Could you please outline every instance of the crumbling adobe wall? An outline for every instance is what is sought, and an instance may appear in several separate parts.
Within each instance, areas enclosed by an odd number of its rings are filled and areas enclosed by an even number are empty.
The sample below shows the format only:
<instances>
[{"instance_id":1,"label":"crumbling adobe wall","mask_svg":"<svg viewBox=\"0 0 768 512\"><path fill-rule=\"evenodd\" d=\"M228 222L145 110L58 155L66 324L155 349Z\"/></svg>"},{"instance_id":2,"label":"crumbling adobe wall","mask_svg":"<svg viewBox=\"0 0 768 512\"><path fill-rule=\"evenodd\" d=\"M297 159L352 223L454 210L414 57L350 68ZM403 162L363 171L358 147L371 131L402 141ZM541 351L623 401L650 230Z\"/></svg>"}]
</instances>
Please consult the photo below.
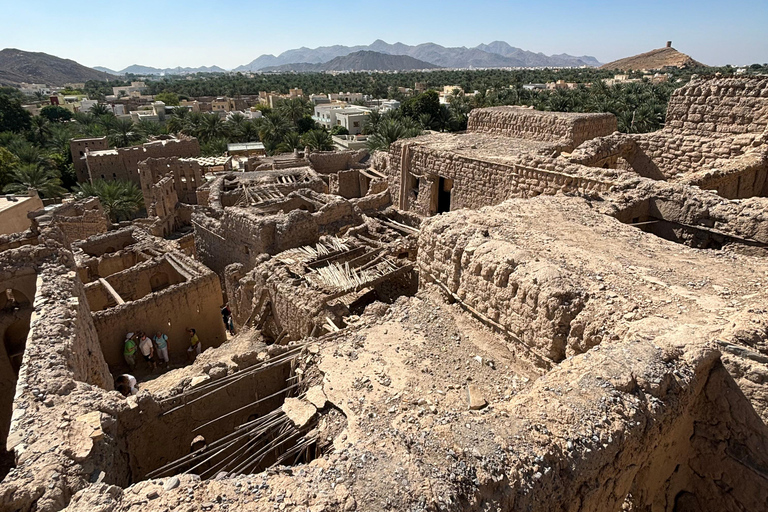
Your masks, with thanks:
<instances>
[{"instance_id":1,"label":"crumbling adobe wall","mask_svg":"<svg viewBox=\"0 0 768 512\"><path fill-rule=\"evenodd\" d=\"M61 205L50 212L35 216L32 227L36 230L44 228L49 225L54 224L58 230L64 237L65 243L69 245L77 241L82 240L94 235L106 232L111 224L97 198L87 198L82 200Z\"/></svg>"},{"instance_id":2,"label":"crumbling adobe wall","mask_svg":"<svg viewBox=\"0 0 768 512\"><path fill-rule=\"evenodd\" d=\"M279 407L283 400L279 394L254 407L245 407L253 402L277 393L286 388L290 370L290 362L261 372L250 374L230 384L209 396L165 415L160 414L186 402L181 398L160 400L147 393L137 395L135 404L118 418L121 436L125 441L124 452L130 462L130 481L135 483L146 478L147 473L190 453L190 448L195 437L201 434L209 444L231 433L252 416L259 417ZM209 365L206 373L214 380L227 376L227 368L223 365ZM222 418L196 432L195 428L218 418ZM237 414L226 414L244 408ZM187 468L181 466L179 473ZM200 472L203 467L191 472Z\"/></svg>"},{"instance_id":3,"label":"crumbling adobe wall","mask_svg":"<svg viewBox=\"0 0 768 512\"><path fill-rule=\"evenodd\" d=\"M82 286L73 271L73 260L61 247L54 244L27 255L23 261L38 266L37 292L34 296L34 311L31 329L28 336L14 402L14 414L7 446L15 450L17 466L0 484L0 509L49 512L65 507L73 493L87 485L92 476L102 471L111 474L112 464L121 465L118 458L107 455L113 434L106 419L109 415L96 412L96 425L80 419L81 415L92 411L93 404L98 403L103 411L114 410L118 405L118 397L111 398L105 390L113 389L112 377L101 353L96 333ZM106 421L101 425L100 417Z\"/></svg>"},{"instance_id":4,"label":"crumbling adobe wall","mask_svg":"<svg viewBox=\"0 0 768 512\"><path fill-rule=\"evenodd\" d=\"M97 236L88 237L72 244L74 250L80 249L85 253L93 257L97 257L123 249L134 244L138 243L133 227L128 227Z\"/></svg>"},{"instance_id":5,"label":"crumbling adobe wall","mask_svg":"<svg viewBox=\"0 0 768 512\"><path fill-rule=\"evenodd\" d=\"M531 140L552 142L560 145L562 151L570 151L583 142L596 137L609 135L617 130L617 119L611 114L594 114L551 112L543 112L523 107L500 106L472 110L469 115L467 132L484 133Z\"/></svg>"},{"instance_id":6,"label":"crumbling adobe wall","mask_svg":"<svg viewBox=\"0 0 768 512\"><path fill-rule=\"evenodd\" d=\"M466 157L403 140L392 144L390 152L390 162L387 170L392 194L400 198L400 209L411 209L423 215L435 214L435 194L436 180L440 177L452 179L451 210L463 208L473 209L498 204L510 198L530 198L541 194L572 193L593 194L608 191L613 184L598 179L563 172L552 162L536 167L511 163L507 164ZM411 191L402 185L402 175L419 178L419 191L416 198Z\"/></svg>"},{"instance_id":7,"label":"crumbling adobe wall","mask_svg":"<svg viewBox=\"0 0 768 512\"><path fill-rule=\"evenodd\" d=\"M768 146L761 151L750 151L742 155L733 158L718 160L713 163L706 169L686 175L679 182L689 185L694 185L700 188L716 191L719 196L731 199L740 199L758 196L764 197L768 196Z\"/></svg>"},{"instance_id":8,"label":"crumbling adobe wall","mask_svg":"<svg viewBox=\"0 0 768 512\"><path fill-rule=\"evenodd\" d=\"M312 168L317 172L323 174L328 174L350 169L364 167L362 163L369 155L368 150L362 149L355 151L312 152L308 155L308 159Z\"/></svg>"},{"instance_id":9,"label":"crumbling adobe wall","mask_svg":"<svg viewBox=\"0 0 768 512\"><path fill-rule=\"evenodd\" d=\"M175 359L186 359L186 350L189 346L189 337L186 328L195 328L204 348L219 346L227 339L220 313L222 299L221 288L218 277L201 265L185 259L185 265L194 265L199 274L185 282L171 285L157 292L150 293L137 300L92 313L104 357L111 368L122 368L125 364L123 356L123 344L126 333L141 330L149 334L159 331L168 335L169 351L170 356ZM118 274L109 277L114 279Z\"/></svg>"},{"instance_id":10,"label":"crumbling adobe wall","mask_svg":"<svg viewBox=\"0 0 768 512\"><path fill-rule=\"evenodd\" d=\"M138 170L139 162L151 158L167 158L172 157L191 158L200 156L200 146L196 138L183 136L179 138L168 138L152 141L139 146L115 149L105 153L86 153L86 162L91 181L99 179L132 181L141 187L141 182Z\"/></svg>"},{"instance_id":11,"label":"crumbling adobe wall","mask_svg":"<svg viewBox=\"0 0 768 512\"><path fill-rule=\"evenodd\" d=\"M700 78L692 80L687 84L673 92L667 107L666 128L676 132L692 132L705 133L716 136L753 133L757 134L762 133L768 126L768 77L734 77L732 78Z\"/></svg>"},{"instance_id":12,"label":"crumbling adobe wall","mask_svg":"<svg viewBox=\"0 0 768 512\"><path fill-rule=\"evenodd\" d=\"M9 249L14 249L26 245L37 245L39 242L38 236L39 234L28 229L27 231L5 235L0 235L0 253Z\"/></svg>"},{"instance_id":13,"label":"crumbling adobe wall","mask_svg":"<svg viewBox=\"0 0 768 512\"><path fill-rule=\"evenodd\" d=\"M273 255L288 249L316 243L322 234L335 234L345 226L359 224L361 220L359 214L350 202L338 196L316 195L310 193L306 196L311 199L316 197L326 203L316 211L312 212L299 209L288 212L269 215L259 215L257 210L252 212L245 208L228 208L223 211L210 210L193 213L193 224L195 228L195 241L197 253L202 262L218 274L223 275L226 266L233 263L241 263L248 270L253 269L262 254Z\"/></svg>"},{"instance_id":14,"label":"crumbling adobe wall","mask_svg":"<svg viewBox=\"0 0 768 512\"><path fill-rule=\"evenodd\" d=\"M528 356L558 362L565 358L570 336L575 336L577 332L571 332L574 321L585 307L590 295L577 276L546 261L539 262L533 254L516 246L513 241L503 239L504 224L510 222L509 215L491 216L492 210L486 208L476 212L462 211L434 218L422 226L419 242L418 261L422 282L438 282L463 302L504 330L533 353ZM598 343L598 339L584 342L587 348ZM571 348L581 345L581 341L570 340Z\"/></svg>"},{"instance_id":15,"label":"crumbling adobe wall","mask_svg":"<svg viewBox=\"0 0 768 512\"><path fill-rule=\"evenodd\" d=\"M175 194L179 201L189 204L197 204L197 198L196 193L197 187L205 183L201 167L196 160L184 160L175 156L162 158L148 158L138 164L142 190L148 210L152 203L160 201L159 192L152 193L152 187L164 178L172 178L172 183L175 188ZM175 201L172 205L168 204L166 208L175 206Z\"/></svg>"},{"instance_id":16,"label":"crumbling adobe wall","mask_svg":"<svg viewBox=\"0 0 768 512\"><path fill-rule=\"evenodd\" d=\"M606 212L624 223L631 223L635 219L662 219L685 225L698 226L728 236L768 243L768 219L765 215L768 199L761 197L755 197L733 201L725 199L710 191L704 191L674 183L662 183L642 179L625 183L613 193L605 195L607 208Z\"/></svg>"}]
</instances>

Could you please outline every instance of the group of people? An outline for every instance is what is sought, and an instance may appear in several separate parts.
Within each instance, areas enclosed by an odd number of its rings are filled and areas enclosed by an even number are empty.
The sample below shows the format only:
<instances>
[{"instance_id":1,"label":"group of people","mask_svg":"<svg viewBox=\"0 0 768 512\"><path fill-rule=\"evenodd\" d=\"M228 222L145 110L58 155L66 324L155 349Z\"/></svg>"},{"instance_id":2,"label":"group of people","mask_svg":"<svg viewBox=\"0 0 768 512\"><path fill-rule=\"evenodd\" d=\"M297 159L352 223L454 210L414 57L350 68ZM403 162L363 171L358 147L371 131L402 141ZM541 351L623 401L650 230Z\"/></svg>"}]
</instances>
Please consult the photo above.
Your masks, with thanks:
<instances>
[{"instance_id":1,"label":"group of people","mask_svg":"<svg viewBox=\"0 0 768 512\"><path fill-rule=\"evenodd\" d=\"M132 371L136 368L137 356L139 353L152 371L156 370L157 364L163 365L167 370L169 363L168 336L158 331L155 336L151 338L142 331L130 332L126 334L123 350L124 359ZM187 332L189 336L189 346L187 350L188 358L194 360L202 351L201 343L195 329L188 327Z\"/></svg>"}]
</instances>

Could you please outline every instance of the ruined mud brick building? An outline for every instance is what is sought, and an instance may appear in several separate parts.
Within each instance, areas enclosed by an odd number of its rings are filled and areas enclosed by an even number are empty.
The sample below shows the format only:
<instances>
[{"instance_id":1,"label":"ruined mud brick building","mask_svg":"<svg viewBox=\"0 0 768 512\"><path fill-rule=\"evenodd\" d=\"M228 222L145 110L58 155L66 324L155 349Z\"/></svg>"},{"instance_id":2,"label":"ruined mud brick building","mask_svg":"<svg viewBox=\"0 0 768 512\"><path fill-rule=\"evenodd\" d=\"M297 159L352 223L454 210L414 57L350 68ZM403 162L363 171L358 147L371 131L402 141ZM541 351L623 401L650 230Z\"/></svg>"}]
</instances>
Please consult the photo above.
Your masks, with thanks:
<instances>
[{"instance_id":1,"label":"ruined mud brick building","mask_svg":"<svg viewBox=\"0 0 768 512\"><path fill-rule=\"evenodd\" d=\"M158 136L153 140L139 146L123 148L108 149L93 151L85 149L85 161L87 168L87 180L92 181L100 179L109 181L116 180L131 181L140 186L140 179L138 167L139 162L152 158L177 157L200 157L200 149L198 141L193 137L181 136L177 137L167 136ZM75 140L70 144L76 144Z\"/></svg>"},{"instance_id":2,"label":"ruined mud brick building","mask_svg":"<svg viewBox=\"0 0 768 512\"><path fill-rule=\"evenodd\" d=\"M513 107L473 110L467 134L432 134L399 142L368 160L319 154L288 168L226 174L195 188L196 205L181 201L171 172L152 170L149 191L157 210L171 212L161 195L177 193L176 216L190 218L195 246L153 236L143 223L69 242L52 214L33 231L0 238L5 364L13 377L1 383L2 424L8 450L0 463L8 473L0 484L0 510L78 511L178 510L463 510L726 511L765 510L768 503L768 365L766 141L768 122L768 80L714 78L694 80L673 94L666 128L651 134L618 134L611 115L545 113ZM143 383L139 395L125 399L112 390L111 354L103 345L98 315L169 293L194 283L206 297L225 291L241 333L207 352L195 364Z\"/></svg>"},{"instance_id":3,"label":"ruined mud brick building","mask_svg":"<svg viewBox=\"0 0 768 512\"><path fill-rule=\"evenodd\" d=\"M109 149L109 139L105 136L94 138L79 138L70 140L70 151L72 160L78 183L90 182L90 178L85 157L86 152L91 151L101 151Z\"/></svg>"}]
</instances>

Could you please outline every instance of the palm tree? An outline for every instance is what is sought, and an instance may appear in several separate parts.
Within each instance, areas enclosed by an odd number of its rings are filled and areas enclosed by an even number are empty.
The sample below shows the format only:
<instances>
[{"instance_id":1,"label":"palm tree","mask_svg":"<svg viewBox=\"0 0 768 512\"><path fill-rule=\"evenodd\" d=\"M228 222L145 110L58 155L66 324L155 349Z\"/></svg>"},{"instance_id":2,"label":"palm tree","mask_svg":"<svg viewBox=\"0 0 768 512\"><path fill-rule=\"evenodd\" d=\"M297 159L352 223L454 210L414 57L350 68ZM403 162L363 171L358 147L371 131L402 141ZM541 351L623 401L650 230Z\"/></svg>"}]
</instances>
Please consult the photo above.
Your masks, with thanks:
<instances>
[{"instance_id":1,"label":"palm tree","mask_svg":"<svg viewBox=\"0 0 768 512\"><path fill-rule=\"evenodd\" d=\"M185 116L184 124L181 130L183 134L199 137L202 129L202 125L206 114L199 112L192 112Z\"/></svg>"},{"instance_id":2,"label":"palm tree","mask_svg":"<svg viewBox=\"0 0 768 512\"><path fill-rule=\"evenodd\" d=\"M201 144L201 152L202 156L221 156L227 151L228 143L227 139L223 138L217 138L205 142Z\"/></svg>"},{"instance_id":3,"label":"palm tree","mask_svg":"<svg viewBox=\"0 0 768 512\"><path fill-rule=\"evenodd\" d=\"M403 138L415 137L421 134L421 129L405 119L402 120L390 118L380 122L377 131L368 138L367 144L370 150L374 151L379 150L388 150L391 143Z\"/></svg>"},{"instance_id":4,"label":"palm tree","mask_svg":"<svg viewBox=\"0 0 768 512\"><path fill-rule=\"evenodd\" d=\"M51 134L50 125L50 121L46 118L42 116L34 116L31 120L30 132L34 141L41 145L46 143Z\"/></svg>"},{"instance_id":5,"label":"palm tree","mask_svg":"<svg viewBox=\"0 0 768 512\"><path fill-rule=\"evenodd\" d=\"M141 134L136 131L133 122L129 119L116 119L109 132L109 139L111 144L118 147L126 147L140 141L142 138Z\"/></svg>"},{"instance_id":6,"label":"palm tree","mask_svg":"<svg viewBox=\"0 0 768 512\"><path fill-rule=\"evenodd\" d=\"M236 112L230 116L225 123L228 131L231 133L236 134L240 132L243 126L247 121L244 115L240 112Z\"/></svg>"},{"instance_id":7,"label":"palm tree","mask_svg":"<svg viewBox=\"0 0 768 512\"><path fill-rule=\"evenodd\" d=\"M150 136L159 135L163 133L163 128L161 124L157 122L146 119L143 119L134 125L136 131L141 134L145 138Z\"/></svg>"},{"instance_id":8,"label":"palm tree","mask_svg":"<svg viewBox=\"0 0 768 512\"><path fill-rule=\"evenodd\" d=\"M275 113L271 113L260 119L259 126L259 138L267 145L277 146L281 142L283 138L290 130L290 126L286 119Z\"/></svg>"},{"instance_id":9,"label":"palm tree","mask_svg":"<svg viewBox=\"0 0 768 512\"><path fill-rule=\"evenodd\" d=\"M312 109L307 101L301 98L292 98L294 99L283 100L277 108L278 113L290 121L295 126L300 119L307 115L311 115Z\"/></svg>"},{"instance_id":10,"label":"palm tree","mask_svg":"<svg viewBox=\"0 0 768 512\"><path fill-rule=\"evenodd\" d=\"M178 133L183 131L186 125L187 121L189 117L189 109L182 107L178 107L173 110L173 114L168 118L166 122L166 126L167 130L171 133Z\"/></svg>"},{"instance_id":11,"label":"palm tree","mask_svg":"<svg viewBox=\"0 0 768 512\"><path fill-rule=\"evenodd\" d=\"M104 115L113 115L112 110L105 104L98 103L92 106L89 111L90 115L96 118L100 117Z\"/></svg>"},{"instance_id":12,"label":"palm tree","mask_svg":"<svg viewBox=\"0 0 768 512\"><path fill-rule=\"evenodd\" d=\"M226 136L227 128L221 118L218 114L209 114L204 116L200 128L199 137L201 140L208 141Z\"/></svg>"},{"instance_id":13,"label":"palm tree","mask_svg":"<svg viewBox=\"0 0 768 512\"><path fill-rule=\"evenodd\" d=\"M284 153L291 152L295 149L302 149L304 144L302 136L298 132L292 131L284 136L281 142L277 145L276 150L277 152Z\"/></svg>"},{"instance_id":14,"label":"palm tree","mask_svg":"<svg viewBox=\"0 0 768 512\"><path fill-rule=\"evenodd\" d=\"M112 181L96 180L92 183L83 183L76 186L75 191L78 198L90 197L98 197L104 210L113 222L118 222L122 220L130 220L134 214L144 207L144 199L141 191L134 182L117 180Z\"/></svg>"},{"instance_id":15,"label":"palm tree","mask_svg":"<svg viewBox=\"0 0 768 512\"><path fill-rule=\"evenodd\" d=\"M36 190L41 197L59 197L65 194L66 190L61 185L61 181L60 176L57 171L51 169L40 163L36 164L23 163L13 170L10 177L11 183L5 186L3 190L6 192L17 193L23 193L30 189Z\"/></svg>"},{"instance_id":16,"label":"palm tree","mask_svg":"<svg viewBox=\"0 0 768 512\"><path fill-rule=\"evenodd\" d=\"M239 129L239 131L235 134L240 141L241 142L259 141L259 129L253 121L245 121Z\"/></svg>"},{"instance_id":17,"label":"palm tree","mask_svg":"<svg viewBox=\"0 0 768 512\"><path fill-rule=\"evenodd\" d=\"M334 149L332 137L331 137L330 133L322 129L315 129L307 132L302 136L301 140L304 145L309 147L311 150L320 151L330 151Z\"/></svg>"}]
</instances>

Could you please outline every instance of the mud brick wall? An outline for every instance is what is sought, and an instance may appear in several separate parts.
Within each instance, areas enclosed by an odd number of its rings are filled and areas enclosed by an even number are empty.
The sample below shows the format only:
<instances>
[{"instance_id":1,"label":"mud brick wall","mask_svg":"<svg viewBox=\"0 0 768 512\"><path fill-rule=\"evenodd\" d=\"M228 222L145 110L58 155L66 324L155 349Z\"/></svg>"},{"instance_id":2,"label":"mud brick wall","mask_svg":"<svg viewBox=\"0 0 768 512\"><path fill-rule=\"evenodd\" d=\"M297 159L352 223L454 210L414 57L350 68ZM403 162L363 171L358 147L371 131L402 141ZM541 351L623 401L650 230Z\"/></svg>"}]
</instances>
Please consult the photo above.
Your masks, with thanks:
<instances>
[{"instance_id":1,"label":"mud brick wall","mask_svg":"<svg viewBox=\"0 0 768 512\"><path fill-rule=\"evenodd\" d=\"M514 244L491 236L488 231L494 227L494 221L483 222L484 213L480 212L456 212L448 216L435 217L423 224L419 240L418 264L423 281L438 280L466 304L498 324L538 354L556 362L565 358L571 323L584 307L587 299L587 293L579 287L577 278L545 262L537 262L534 254L516 248Z\"/></svg>"},{"instance_id":2,"label":"mud brick wall","mask_svg":"<svg viewBox=\"0 0 768 512\"><path fill-rule=\"evenodd\" d=\"M119 422L121 438L125 440L125 452L129 459L130 473L134 482L144 479L147 473L188 454L193 440L197 435L202 435L209 443L232 432L252 415L261 416L279 407L284 397L278 395L254 407L248 407L236 414L231 414L193 433L194 428L247 405L256 400L275 394L285 388L290 372L290 362L264 371L244 376L234 384L228 385L206 399L193 403L164 416L160 413L183 403L179 398L161 403L149 395L139 402L137 407L120 415ZM148 442L147 432L156 432L152 439Z\"/></svg>"},{"instance_id":3,"label":"mud brick wall","mask_svg":"<svg viewBox=\"0 0 768 512\"><path fill-rule=\"evenodd\" d=\"M197 198L196 191L198 186L204 184L202 169L196 160L181 160L177 157L169 157L167 158L149 158L139 163L139 170L141 185L147 207L154 201L160 201L159 195L152 192L152 185L158 184L163 178L171 178L179 201L189 204L197 204Z\"/></svg>"},{"instance_id":4,"label":"mud brick wall","mask_svg":"<svg viewBox=\"0 0 768 512\"><path fill-rule=\"evenodd\" d=\"M554 170L532 168L469 158L449 152L435 150L426 146L410 144L406 140L392 144L387 172L393 196L400 198L399 207L412 210L424 215L432 214L433 190L438 177L454 179L451 195L451 210L463 208L473 209L500 203L508 199L517 197L528 198L543 194L570 193L580 192L589 194L609 190L610 184L558 171L554 165L550 165ZM401 191L401 176L406 173L419 178L419 192L415 200L408 185Z\"/></svg>"},{"instance_id":5,"label":"mud brick wall","mask_svg":"<svg viewBox=\"0 0 768 512\"><path fill-rule=\"evenodd\" d=\"M170 357L175 360L186 360L186 350L189 345L186 327L196 328L204 349L218 346L227 339L220 313L222 294L218 277L213 272L207 272L186 282L174 285L131 302L93 313L93 320L105 359L111 368L123 368L125 364L122 353L126 333L141 330L151 334L160 331L168 335Z\"/></svg>"},{"instance_id":6,"label":"mud brick wall","mask_svg":"<svg viewBox=\"0 0 768 512\"><path fill-rule=\"evenodd\" d=\"M308 159L313 169L318 173L327 174L349 169L359 165L369 154L367 150L359 150L357 151L319 152L309 153Z\"/></svg>"},{"instance_id":7,"label":"mud brick wall","mask_svg":"<svg viewBox=\"0 0 768 512\"><path fill-rule=\"evenodd\" d=\"M322 234L336 234L341 227L352 224L359 224L361 220L350 202L339 197L331 196L323 196L329 202L313 213L299 209L273 215L258 215L241 208L230 208L208 215L203 212L194 212L192 219L195 230L195 244L197 253L202 262L218 274L223 275L226 266L233 263L241 263L247 271L253 268L264 254L273 255L288 249L316 243Z\"/></svg>"},{"instance_id":8,"label":"mud brick wall","mask_svg":"<svg viewBox=\"0 0 768 512\"><path fill-rule=\"evenodd\" d=\"M86 150L97 151L109 149L109 143L107 137L100 138L80 139L74 139L70 140L70 148L71 156L78 183L88 182L89 178L88 169L85 158L85 154Z\"/></svg>"},{"instance_id":9,"label":"mud brick wall","mask_svg":"<svg viewBox=\"0 0 768 512\"><path fill-rule=\"evenodd\" d=\"M74 243L72 249L80 249L86 254L97 257L123 249L138 242L134 235L134 229L130 227L107 233Z\"/></svg>"},{"instance_id":10,"label":"mud brick wall","mask_svg":"<svg viewBox=\"0 0 768 512\"><path fill-rule=\"evenodd\" d=\"M180 157L184 158L200 156L200 147L197 139L192 138L160 140L146 143L140 146L125 148L119 148L106 154L98 154L88 153L85 158L91 180L101 179L110 180L123 180L132 181L141 187L141 182L138 167L139 162L151 158L159 158Z\"/></svg>"},{"instance_id":11,"label":"mud brick wall","mask_svg":"<svg viewBox=\"0 0 768 512\"><path fill-rule=\"evenodd\" d=\"M674 131L704 132L714 135L727 135L763 132L768 125L768 77L744 77L736 78L695 79L673 93L668 103L666 127Z\"/></svg>"},{"instance_id":12,"label":"mud brick wall","mask_svg":"<svg viewBox=\"0 0 768 512\"><path fill-rule=\"evenodd\" d=\"M752 152L742 156L731 159L717 161L712 164L710 169L706 169L684 177L680 182L702 188L716 191L719 196L731 199L742 199L757 196L768 197L768 160L766 152Z\"/></svg>"},{"instance_id":13,"label":"mud brick wall","mask_svg":"<svg viewBox=\"0 0 768 512\"><path fill-rule=\"evenodd\" d=\"M104 390L113 390L113 380L100 349L98 339L82 286L68 262L49 247L40 247L24 254L24 263L36 268L37 275L33 314L14 400L14 414L9 433L8 447L17 451L18 468L0 483L0 510L34 510L50 512L64 508L70 496L86 485L94 466L88 467L81 457L97 454L109 441L107 432L102 440L91 441L79 421L72 421L92 407L97 400L106 410L113 410L117 405ZM111 462L120 463L115 459L104 458L101 470L111 472ZM51 478L55 472L59 477Z\"/></svg>"},{"instance_id":14,"label":"mud brick wall","mask_svg":"<svg viewBox=\"0 0 768 512\"><path fill-rule=\"evenodd\" d=\"M605 136L617 131L617 119L611 114L584 114L553 112L544 112L518 107L489 107L491 108L475 109L469 114L468 132L483 133L539 141L555 142L563 146L563 151L570 151L583 142L599 136Z\"/></svg>"}]
</instances>

